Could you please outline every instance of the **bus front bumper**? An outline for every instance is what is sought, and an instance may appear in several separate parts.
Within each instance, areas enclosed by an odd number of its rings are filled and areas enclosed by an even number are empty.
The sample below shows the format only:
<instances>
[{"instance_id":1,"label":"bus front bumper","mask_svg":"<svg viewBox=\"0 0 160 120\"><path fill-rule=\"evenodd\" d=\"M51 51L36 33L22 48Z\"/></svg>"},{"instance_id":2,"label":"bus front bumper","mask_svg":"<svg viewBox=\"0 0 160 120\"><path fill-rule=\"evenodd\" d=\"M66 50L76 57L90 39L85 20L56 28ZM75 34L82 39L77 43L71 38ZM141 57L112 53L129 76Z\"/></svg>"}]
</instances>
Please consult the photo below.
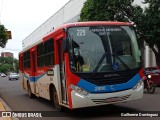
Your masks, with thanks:
<instances>
[{"instance_id":1,"label":"bus front bumper","mask_svg":"<svg viewBox=\"0 0 160 120\"><path fill-rule=\"evenodd\" d=\"M124 102L135 100L142 99L143 95L144 87L143 82L139 87L135 89L131 89L123 91L116 92L110 93L89 93L89 94L85 96L86 95L82 95L78 93L73 90L72 90L71 94L72 98L72 109L79 108L95 106L97 106L111 104L119 103Z\"/></svg>"}]
</instances>

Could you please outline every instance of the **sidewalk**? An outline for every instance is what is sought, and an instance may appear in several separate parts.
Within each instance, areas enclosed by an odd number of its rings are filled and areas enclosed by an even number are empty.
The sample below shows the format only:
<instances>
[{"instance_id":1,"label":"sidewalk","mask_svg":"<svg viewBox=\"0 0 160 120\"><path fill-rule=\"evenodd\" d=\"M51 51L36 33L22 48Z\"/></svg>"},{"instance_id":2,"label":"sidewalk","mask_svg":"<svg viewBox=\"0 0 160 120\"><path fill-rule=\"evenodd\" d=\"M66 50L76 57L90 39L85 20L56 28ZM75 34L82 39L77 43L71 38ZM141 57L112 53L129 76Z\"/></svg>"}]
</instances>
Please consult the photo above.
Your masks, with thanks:
<instances>
[{"instance_id":1,"label":"sidewalk","mask_svg":"<svg viewBox=\"0 0 160 120\"><path fill-rule=\"evenodd\" d=\"M6 112L4 111L8 112L6 111L12 111L10 107L6 104L2 98L0 98L0 113L1 115L0 116L2 116L2 112ZM18 118L4 117L0 117L0 120L20 120Z\"/></svg>"}]
</instances>

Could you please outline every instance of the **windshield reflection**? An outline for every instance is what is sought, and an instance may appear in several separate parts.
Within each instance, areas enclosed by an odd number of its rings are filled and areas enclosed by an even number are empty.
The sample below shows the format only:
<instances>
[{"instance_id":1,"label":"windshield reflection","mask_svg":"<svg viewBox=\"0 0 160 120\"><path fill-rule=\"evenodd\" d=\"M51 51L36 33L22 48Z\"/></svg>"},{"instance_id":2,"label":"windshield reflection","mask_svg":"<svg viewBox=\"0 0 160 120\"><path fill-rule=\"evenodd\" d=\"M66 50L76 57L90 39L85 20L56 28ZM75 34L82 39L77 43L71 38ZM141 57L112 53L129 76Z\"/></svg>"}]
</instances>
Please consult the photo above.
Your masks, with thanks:
<instances>
[{"instance_id":1,"label":"windshield reflection","mask_svg":"<svg viewBox=\"0 0 160 120\"><path fill-rule=\"evenodd\" d=\"M68 31L69 46L70 62L71 67L72 71L77 72L103 72L120 71L128 69L132 69L137 68L140 66L140 57L139 50L136 38L134 31L131 27L127 26L93 26L91 27L79 27L69 28Z\"/></svg>"}]
</instances>

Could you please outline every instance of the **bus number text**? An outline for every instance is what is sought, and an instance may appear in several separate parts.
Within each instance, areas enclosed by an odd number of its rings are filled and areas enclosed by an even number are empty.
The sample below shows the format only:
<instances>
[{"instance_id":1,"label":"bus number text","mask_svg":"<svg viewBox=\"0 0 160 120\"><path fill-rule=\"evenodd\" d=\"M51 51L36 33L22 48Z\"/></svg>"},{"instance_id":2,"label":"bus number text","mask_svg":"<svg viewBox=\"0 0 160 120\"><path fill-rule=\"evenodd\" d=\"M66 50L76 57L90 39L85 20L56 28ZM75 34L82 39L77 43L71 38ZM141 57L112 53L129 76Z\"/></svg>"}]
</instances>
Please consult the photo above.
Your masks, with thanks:
<instances>
[{"instance_id":1,"label":"bus number text","mask_svg":"<svg viewBox=\"0 0 160 120\"><path fill-rule=\"evenodd\" d=\"M97 86L99 87L95 87L95 91L102 91L106 90L106 87L104 86Z\"/></svg>"},{"instance_id":2,"label":"bus number text","mask_svg":"<svg viewBox=\"0 0 160 120\"><path fill-rule=\"evenodd\" d=\"M85 29L77 29L77 36L85 36L86 34Z\"/></svg>"}]
</instances>

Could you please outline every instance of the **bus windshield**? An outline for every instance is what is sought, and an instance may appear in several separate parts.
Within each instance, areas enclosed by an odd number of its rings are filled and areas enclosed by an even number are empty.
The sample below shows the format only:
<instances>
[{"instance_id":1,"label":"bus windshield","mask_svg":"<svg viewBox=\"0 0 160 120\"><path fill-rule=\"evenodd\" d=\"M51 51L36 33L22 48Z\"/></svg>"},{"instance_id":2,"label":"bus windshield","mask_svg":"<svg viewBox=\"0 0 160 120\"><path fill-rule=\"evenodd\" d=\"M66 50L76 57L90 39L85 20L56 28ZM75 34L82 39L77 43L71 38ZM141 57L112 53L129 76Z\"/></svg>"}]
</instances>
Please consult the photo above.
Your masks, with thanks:
<instances>
[{"instance_id":1,"label":"bus windshield","mask_svg":"<svg viewBox=\"0 0 160 120\"><path fill-rule=\"evenodd\" d=\"M140 51L138 47L136 36L133 27L129 26L92 26L88 27L73 27L68 29L69 50L70 60L70 67L73 72L103 72L107 72L120 71L128 69L134 69L140 67Z\"/></svg>"}]
</instances>

